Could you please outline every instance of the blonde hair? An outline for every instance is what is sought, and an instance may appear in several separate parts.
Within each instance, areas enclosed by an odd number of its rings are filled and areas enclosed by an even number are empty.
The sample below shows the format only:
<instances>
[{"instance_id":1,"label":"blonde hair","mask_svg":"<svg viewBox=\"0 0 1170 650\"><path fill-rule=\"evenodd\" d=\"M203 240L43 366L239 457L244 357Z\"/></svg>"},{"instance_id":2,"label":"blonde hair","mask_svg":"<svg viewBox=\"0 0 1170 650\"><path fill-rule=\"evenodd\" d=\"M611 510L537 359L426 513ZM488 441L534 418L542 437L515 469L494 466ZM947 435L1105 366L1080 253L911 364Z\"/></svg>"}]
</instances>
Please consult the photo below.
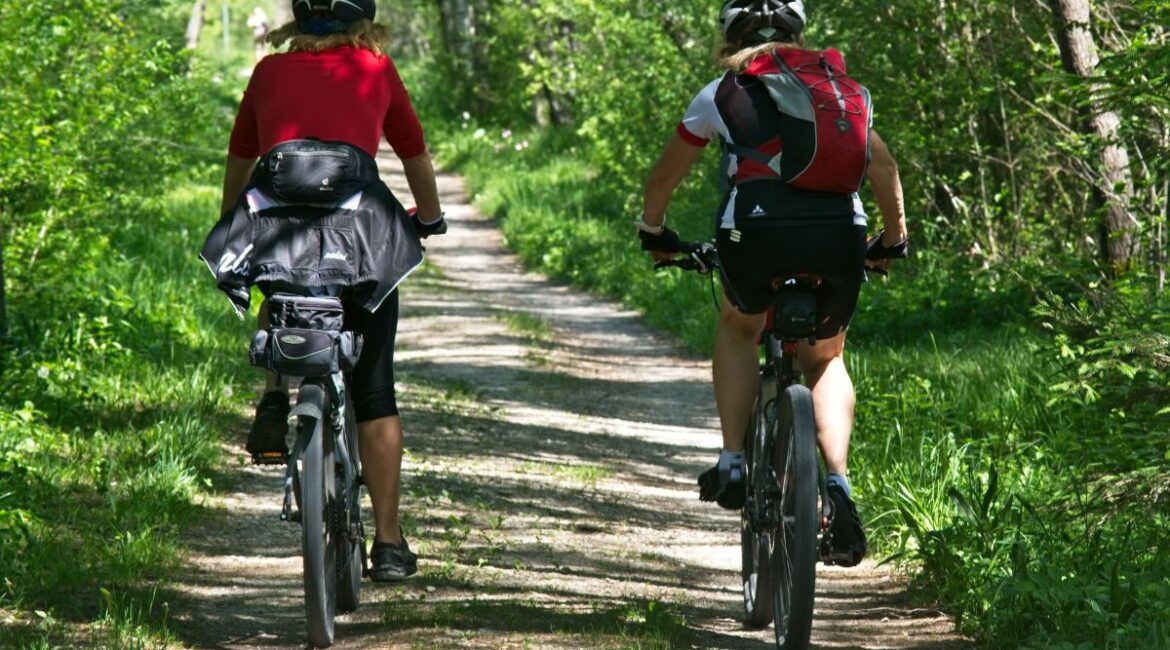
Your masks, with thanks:
<instances>
[{"instance_id":1,"label":"blonde hair","mask_svg":"<svg viewBox=\"0 0 1170 650\"><path fill-rule=\"evenodd\" d=\"M307 34L301 32L296 21L290 22L275 30L268 35L266 40L278 49L287 42L289 52L303 51L316 53L346 45L371 51L380 56L386 53L385 43L388 39L389 30L384 26L362 18L350 24L345 32L322 35Z\"/></svg>"},{"instance_id":2,"label":"blonde hair","mask_svg":"<svg viewBox=\"0 0 1170 650\"><path fill-rule=\"evenodd\" d=\"M744 47L724 40L716 50L716 61L722 67L734 72L742 72L755 59L761 55L783 48L804 48L804 36L797 36L793 42L778 42L774 41L756 45Z\"/></svg>"}]
</instances>

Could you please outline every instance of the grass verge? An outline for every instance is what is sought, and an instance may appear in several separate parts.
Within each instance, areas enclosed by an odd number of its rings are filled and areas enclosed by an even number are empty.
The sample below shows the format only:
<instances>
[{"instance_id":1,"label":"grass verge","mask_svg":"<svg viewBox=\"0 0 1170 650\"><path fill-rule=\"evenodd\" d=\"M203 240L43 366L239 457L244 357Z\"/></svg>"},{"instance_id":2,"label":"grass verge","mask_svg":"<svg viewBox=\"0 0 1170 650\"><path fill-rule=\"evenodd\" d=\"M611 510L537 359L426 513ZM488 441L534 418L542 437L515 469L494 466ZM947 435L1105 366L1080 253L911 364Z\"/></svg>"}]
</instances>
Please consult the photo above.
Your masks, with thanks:
<instances>
[{"instance_id":1,"label":"grass verge","mask_svg":"<svg viewBox=\"0 0 1170 650\"><path fill-rule=\"evenodd\" d=\"M50 296L24 289L12 295L12 335L4 347L0 419L0 576L0 601L7 612L26 612L0 623L0 637L19 639L18 646L160 647L168 644L166 603L156 602L155 589L182 561L176 533L193 512L221 455L221 432L240 429L239 411L253 379L244 362L242 328L223 297L210 290L206 268L194 255L208 226L208 207L216 201L211 182L186 186L135 210L110 214L112 227L100 253L101 262L76 275L76 286L59 288Z\"/></svg>"}]
</instances>

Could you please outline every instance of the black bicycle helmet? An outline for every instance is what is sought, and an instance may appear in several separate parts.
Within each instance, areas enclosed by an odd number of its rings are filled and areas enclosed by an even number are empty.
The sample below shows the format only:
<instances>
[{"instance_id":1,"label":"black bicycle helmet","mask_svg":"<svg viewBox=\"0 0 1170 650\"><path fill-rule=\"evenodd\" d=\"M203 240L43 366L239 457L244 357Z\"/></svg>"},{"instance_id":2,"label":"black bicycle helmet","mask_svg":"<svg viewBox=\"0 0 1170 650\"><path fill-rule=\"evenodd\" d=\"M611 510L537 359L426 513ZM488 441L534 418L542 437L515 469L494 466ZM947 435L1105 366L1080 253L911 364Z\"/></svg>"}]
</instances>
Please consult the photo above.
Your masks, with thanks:
<instances>
[{"instance_id":1,"label":"black bicycle helmet","mask_svg":"<svg viewBox=\"0 0 1170 650\"><path fill-rule=\"evenodd\" d=\"M719 19L720 29L727 42L745 46L756 45L774 41L787 42L795 40L801 33L805 25L806 19L802 0L727 0L722 7Z\"/></svg>"},{"instance_id":2,"label":"black bicycle helmet","mask_svg":"<svg viewBox=\"0 0 1170 650\"><path fill-rule=\"evenodd\" d=\"M297 22L304 23L310 20L314 15L327 14L339 21L348 23L363 19L374 20L376 11L376 0L293 0L292 5L294 16Z\"/></svg>"}]
</instances>

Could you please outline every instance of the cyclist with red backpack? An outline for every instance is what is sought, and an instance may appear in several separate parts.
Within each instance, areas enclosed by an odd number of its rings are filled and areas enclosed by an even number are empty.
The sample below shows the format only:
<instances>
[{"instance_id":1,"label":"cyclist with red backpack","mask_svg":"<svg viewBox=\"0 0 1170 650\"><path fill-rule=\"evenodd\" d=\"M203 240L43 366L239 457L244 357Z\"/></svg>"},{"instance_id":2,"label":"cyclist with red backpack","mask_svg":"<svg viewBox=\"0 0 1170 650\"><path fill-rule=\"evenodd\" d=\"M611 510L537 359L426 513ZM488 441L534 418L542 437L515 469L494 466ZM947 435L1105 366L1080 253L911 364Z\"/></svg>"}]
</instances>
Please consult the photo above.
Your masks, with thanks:
<instances>
[{"instance_id":1,"label":"cyclist with red backpack","mask_svg":"<svg viewBox=\"0 0 1170 650\"><path fill-rule=\"evenodd\" d=\"M267 36L275 47L288 43L288 51L264 57L255 67L232 129L224 179L221 226L209 239L204 255L238 308L246 309L250 284L320 288L345 286L345 326L361 333L365 344L349 382L357 421L364 482L371 496L375 521L370 577L382 581L398 580L417 572L417 558L402 535L398 514L403 433L394 391L393 355L398 313L397 283L422 260L418 238L446 232L433 169L421 127L406 90L384 46L388 30L375 23L375 0L292 0L295 20ZM247 449L256 462L287 457L289 395L280 378L271 373L248 438ZM374 158L383 135L402 161L405 174L418 210L409 216L380 179ZM303 225L335 219L352 235L337 235L343 229ZM233 244L244 246L238 254L223 257ZM302 218L309 209L316 219ZM263 220L263 228L248 225Z\"/></svg>"},{"instance_id":2,"label":"cyclist with red backpack","mask_svg":"<svg viewBox=\"0 0 1170 650\"><path fill-rule=\"evenodd\" d=\"M863 559L867 545L847 476L847 457L854 416L854 390L843 359L846 331L857 303L866 263L866 215L855 190L868 177L883 218L884 230L872 245L905 255L907 237L900 178L895 160L872 126L869 92L847 76L842 56L836 50L814 51L803 49L804 7L800 0L729 0L722 6L719 23L724 42L718 59L728 71L697 94L645 184L643 215L636 223L642 246L657 262L675 257L679 236L664 225L670 196L713 138L722 142L727 186L717 216L716 240L725 292L716 337L712 376L724 445L716 465L700 475L700 497L732 510L741 508L745 499L744 438L756 394L757 342L773 299L772 279L787 273L813 273L821 276L815 344L801 342L796 356L813 393L818 439L828 470L827 482L834 515L830 526L834 562L852 567ZM871 265L887 268L889 259Z\"/></svg>"}]
</instances>

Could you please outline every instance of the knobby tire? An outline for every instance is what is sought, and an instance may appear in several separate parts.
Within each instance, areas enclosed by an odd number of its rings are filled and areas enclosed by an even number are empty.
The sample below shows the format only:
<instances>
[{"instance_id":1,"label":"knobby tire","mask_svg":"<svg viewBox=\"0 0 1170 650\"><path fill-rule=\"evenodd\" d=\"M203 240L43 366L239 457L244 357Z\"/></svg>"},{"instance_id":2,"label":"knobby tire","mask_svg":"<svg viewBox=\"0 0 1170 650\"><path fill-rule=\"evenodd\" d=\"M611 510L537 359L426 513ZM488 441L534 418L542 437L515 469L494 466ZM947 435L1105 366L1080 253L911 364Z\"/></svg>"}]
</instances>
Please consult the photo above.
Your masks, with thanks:
<instances>
[{"instance_id":1,"label":"knobby tire","mask_svg":"<svg viewBox=\"0 0 1170 650\"><path fill-rule=\"evenodd\" d=\"M313 384L303 384L299 390L298 404L311 403L318 408L323 417L299 416L299 434L304 438L301 473L301 518L305 603L308 641L312 647L323 648L332 646L334 633L337 546L330 522L331 498L335 488L335 475L333 443L323 420L328 417L328 400L323 387Z\"/></svg>"},{"instance_id":2,"label":"knobby tire","mask_svg":"<svg viewBox=\"0 0 1170 650\"><path fill-rule=\"evenodd\" d=\"M337 522L338 547L337 600L338 611L346 613L354 611L359 607L362 572L362 538L351 542L343 516ZM337 495L347 495L345 504L352 520L357 526L358 532L362 531L360 520L360 488L357 480L360 473L359 447L357 439L354 414L351 407L347 407L345 423L346 429L344 439L351 469L347 477L346 467L339 465L337 469Z\"/></svg>"},{"instance_id":3,"label":"knobby tire","mask_svg":"<svg viewBox=\"0 0 1170 650\"><path fill-rule=\"evenodd\" d=\"M782 650L804 650L808 648L811 632L815 586L815 570L818 557L817 536L820 525L817 506L818 492L818 469L815 422L811 392L803 385L795 384L786 388L779 401L775 431L774 454L775 471L781 487L781 521L772 557L773 583L774 587L773 612L777 645Z\"/></svg>"},{"instance_id":4,"label":"knobby tire","mask_svg":"<svg viewBox=\"0 0 1170 650\"><path fill-rule=\"evenodd\" d=\"M749 495L741 516L742 576L745 623L749 628L760 629L766 627L773 620L773 582L771 559L775 537L775 527L764 527L752 524L753 514L772 498L768 495L775 485L775 477L770 466L771 461L769 433L771 428L768 409L772 408L776 390L775 378L769 373L761 373L757 393L757 398L747 433L746 445Z\"/></svg>"}]
</instances>

